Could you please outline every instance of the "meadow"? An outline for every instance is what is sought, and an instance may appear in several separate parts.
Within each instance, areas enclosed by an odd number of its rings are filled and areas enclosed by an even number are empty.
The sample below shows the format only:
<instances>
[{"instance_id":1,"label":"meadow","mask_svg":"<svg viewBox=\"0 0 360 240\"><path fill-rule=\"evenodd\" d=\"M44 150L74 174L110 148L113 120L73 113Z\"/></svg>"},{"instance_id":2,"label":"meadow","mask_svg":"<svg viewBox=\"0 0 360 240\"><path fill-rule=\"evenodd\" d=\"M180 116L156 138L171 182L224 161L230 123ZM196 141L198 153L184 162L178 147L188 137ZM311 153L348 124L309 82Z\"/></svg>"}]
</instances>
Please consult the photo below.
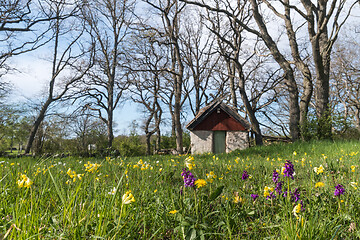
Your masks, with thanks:
<instances>
[{"instance_id":1,"label":"meadow","mask_svg":"<svg viewBox=\"0 0 360 240\"><path fill-rule=\"evenodd\" d=\"M356 239L360 238L360 193L358 188L360 168L360 142L331 141L315 141L306 143L282 144L253 148L228 154L182 155L155 156L131 158L119 158L107 157L103 159L70 158L36 158L0 159L0 239Z\"/></svg>"}]
</instances>

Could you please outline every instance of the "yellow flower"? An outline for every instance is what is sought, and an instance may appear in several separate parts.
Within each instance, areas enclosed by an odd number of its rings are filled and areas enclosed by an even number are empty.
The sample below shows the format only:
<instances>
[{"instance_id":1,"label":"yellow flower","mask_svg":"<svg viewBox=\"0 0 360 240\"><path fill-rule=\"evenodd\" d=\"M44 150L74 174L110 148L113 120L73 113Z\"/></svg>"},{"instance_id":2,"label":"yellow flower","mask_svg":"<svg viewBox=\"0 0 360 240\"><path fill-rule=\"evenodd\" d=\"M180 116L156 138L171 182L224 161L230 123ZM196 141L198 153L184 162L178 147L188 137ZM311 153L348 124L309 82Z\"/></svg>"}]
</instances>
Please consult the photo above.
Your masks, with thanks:
<instances>
[{"instance_id":1,"label":"yellow flower","mask_svg":"<svg viewBox=\"0 0 360 240\"><path fill-rule=\"evenodd\" d=\"M102 165L95 163L93 164L89 162L86 164L84 164L84 165L86 169L84 170L90 173L94 173L93 172L97 171L97 169Z\"/></svg>"},{"instance_id":2,"label":"yellow flower","mask_svg":"<svg viewBox=\"0 0 360 240\"><path fill-rule=\"evenodd\" d=\"M318 182L315 184L315 188L320 188L325 186L326 185L322 182Z\"/></svg>"},{"instance_id":3,"label":"yellow flower","mask_svg":"<svg viewBox=\"0 0 360 240\"><path fill-rule=\"evenodd\" d=\"M358 187L357 188L358 184L357 182L350 182L350 186L352 186L356 191Z\"/></svg>"},{"instance_id":4,"label":"yellow flower","mask_svg":"<svg viewBox=\"0 0 360 240\"><path fill-rule=\"evenodd\" d=\"M177 210L173 210L168 213L172 214L175 214L179 211Z\"/></svg>"},{"instance_id":5,"label":"yellow flower","mask_svg":"<svg viewBox=\"0 0 360 240\"><path fill-rule=\"evenodd\" d=\"M314 172L318 174L319 174L324 172L324 168L321 164L319 167L314 167Z\"/></svg>"},{"instance_id":6,"label":"yellow flower","mask_svg":"<svg viewBox=\"0 0 360 240\"><path fill-rule=\"evenodd\" d=\"M190 170L192 170L195 166L194 161L194 157L190 156L186 158L185 161L185 166Z\"/></svg>"},{"instance_id":7,"label":"yellow flower","mask_svg":"<svg viewBox=\"0 0 360 240\"><path fill-rule=\"evenodd\" d=\"M296 150L295 152L294 150L293 155L296 156L297 154Z\"/></svg>"},{"instance_id":8,"label":"yellow flower","mask_svg":"<svg viewBox=\"0 0 360 240\"><path fill-rule=\"evenodd\" d=\"M293 210L293 214L298 218L298 215L296 214L300 213L301 209L301 204L300 203L296 205L295 206Z\"/></svg>"},{"instance_id":9,"label":"yellow flower","mask_svg":"<svg viewBox=\"0 0 360 240\"><path fill-rule=\"evenodd\" d=\"M264 197L266 197L270 196L270 192L273 192L274 190L274 188L273 187L269 188L270 187L265 186L264 191Z\"/></svg>"},{"instance_id":10,"label":"yellow flower","mask_svg":"<svg viewBox=\"0 0 360 240\"><path fill-rule=\"evenodd\" d=\"M33 183L30 178L29 178L24 174L20 174L20 178L17 182L18 186L21 188L23 187L30 188Z\"/></svg>"},{"instance_id":11,"label":"yellow flower","mask_svg":"<svg viewBox=\"0 0 360 240\"><path fill-rule=\"evenodd\" d=\"M205 186L207 184L205 180L203 179L199 179L195 181L195 184L197 187L198 188Z\"/></svg>"},{"instance_id":12,"label":"yellow flower","mask_svg":"<svg viewBox=\"0 0 360 240\"><path fill-rule=\"evenodd\" d=\"M115 187L109 192L107 193L110 195L115 195L116 191L116 187Z\"/></svg>"},{"instance_id":13,"label":"yellow flower","mask_svg":"<svg viewBox=\"0 0 360 240\"><path fill-rule=\"evenodd\" d=\"M351 167L351 172L355 172L355 166L353 164Z\"/></svg>"},{"instance_id":14,"label":"yellow flower","mask_svg":"<svg viewBox=\"0 0 360 240\"><path fill-rule=\"evenodd\" d=\"M136 201L135 200L135 199L131 192L131 190L129 190L123 195L122 200L122 204L129 204Z\"/></svg>"},{"instance_id":15,"label":"yellow flower","mask_svg":"<svg viewBox=\"0 0 360 240\"><path fill-rule=\"evenodd\" d=\"M236 195L235 197L234 195L234 199L233 202L237 204L238 203L244 204L243 203L245 202L244 199L243 200L240 196Z\"/></svg>"}]
</instances>

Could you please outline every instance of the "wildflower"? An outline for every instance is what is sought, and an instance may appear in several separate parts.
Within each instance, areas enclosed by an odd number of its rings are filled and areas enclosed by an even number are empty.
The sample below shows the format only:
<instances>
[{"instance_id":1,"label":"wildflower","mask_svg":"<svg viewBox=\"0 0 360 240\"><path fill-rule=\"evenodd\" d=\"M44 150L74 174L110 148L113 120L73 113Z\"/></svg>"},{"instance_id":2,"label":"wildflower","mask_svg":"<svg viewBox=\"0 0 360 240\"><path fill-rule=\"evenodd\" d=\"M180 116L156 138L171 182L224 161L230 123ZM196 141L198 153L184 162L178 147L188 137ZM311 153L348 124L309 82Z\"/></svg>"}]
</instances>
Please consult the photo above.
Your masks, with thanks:
<instances>
[{"instance_id":1,"label":"wildflower","mask_svg":"<svg viewBox=\"0 0 360 240\"><path fill-rule=\"evenodd\" d=\"M116 187L115 187L109 192L107 193L110 195L115 195L116 191Z\"/></svg>"},{"instance_id":2,"label":"wildflower","mask_svg":"<svg viewBox=\"0 0 360 240\"><path fill-rule=\"evenodd\" d=\"M275 171L274 169L272 177L273 175L273 178L272 179L274 183L277 183L279 179L279 174L276 169Z\"/></svg>"},{"instance_id":3,"label":"wildflower","mask_svg":"<svg viewBox=\"0 0 360 240\"><path fill-rule=\"evenodd\" d=\"M172 214L175 214L179 211L177 210L173 210L168 213Z\"/></svg>"},{"instance_id":4,"label":"wildflower","mask_svg":"<svg viewBox=\"0 0 360 240\"><path fill-rule=\"evenodd\" d=\"M196 184L197 188L200 188L206 185L206 181L203 179L199 179L195 181L195 186Z\"/></svg>"},{"instance_id":5,"label":"wildflower","mask_svg":"<svg viewBox=\"0 0 360 240\"><path fill-rule=\"evenodd\" d=\"M211 183L212 183L215 178L217 177L212 170L211 172L206 174L207 178L207 181Z\"/></svg>"},{"instance_id":6,"label":"wildflower","mask_svg":"<svg viewBox=\"0 0 360 240\"><path fill-rule=\"evenodd\" d=\"M270 188L266 186L265 185L264 192L264 197L268 198L270 195L270 193L274 191L274 188Z\"/></svg>"},{"instance_id":7,"label":"wildflower","mask_svg":"<svg viewBox=\"0 0 360 240\"><path fill-rule=\"evenodd\" d=\"M358 187L357 188L358 184L357 182L350 182L350 186L352 186L356 191Z\"/></svg>"},{"instance_id":8,"label":"wildflower","mask_svg":"<svg viewBox=\"0 0 360 240\"><path fill-rule=\"evenodd\" d=\"M94 173L93 172L97 171L97 169L102 165L95 163L93 164L89 162L86 164L84 164L84 165L86 169L84 170L90 173Z\"/></svg>"},{"instance_id":9,"label":"wildflower","mask_svg":"<svg viewBox=\"0 0 360 240\"><path fill-rule=\"evenodd\" d=\"M276 193L277 192L280 196L282 192L282 188L283 182L282 181L278 182L277 183L275 189Z\"/></svg>"},{"instance_id":10,"label":"wildflower","mask_svg":"<svg viewBox=\"0 0 360 240\"><path fill-rule=\"evenodd\" d=\"M351 172L355 172L355 166L353 164L351 167Z\"/></svg>"},{"instance_id":11,"label":"wildflower","mask_svg":"<svg viewBox=\"0 0 360 240\"><path fill-rule=\"evenodd\" d=\"M335 188L334 195L337 196L343 195L345 192L345 191L344 187L340 184L338 184Z\"/></svg>"},{"instance_id":12,"label":"wildflower","mask_svg":"<svg viewBox=\"0 0 360 240\"><path fill-rule=\"evenodd\" d=\"M292 201L297 202L300 200L300 193L298 189L299 188L296 188L292 196L291 197Z\"/></svg>"},{"instance_id":13,"label":"wildflower","mask_svg":"<svg viewBox=\"0 0 360 240\"><path fill-rule=\"evenodd\" d=\"M295 172L294 170L294 166L290 160L288 160L285 162L285 166L283 168L282 174L283 173L285 177L292 177L290 178L294 179Z\"/></svg>"},{"instance_id":14,"label":"wildflower","mask_svg":"<svg viewBox=\"0 0 360 240\"><path fill-rule=\"evenodd\" d=\"M301 209L302 208L301 203L297 203L299 204L296 204L293 210L293 214L298 218L299 218L297 214L300 213Z\"/></svg>"},{"instance_id":15,"label":"wildflower","mask_svg":"<svg viewBox=\"0 0 360 240\"><path fill-rule=\"evenodd\" d=\"M20 174L20 178L17 182L18 186L21 188L23 187L30 188L33 183L30 178L29 178L24 174Z\"/></svg>"},{"instance_id":16,"label":"wildflower","mask_svg":"<svg viewBox=\"0 0 360 240\"><path fill-rule=\"evenodd\" d=\"M129 204L136 201L135 200L135 199L131 192L131 190L129 190L123 195L122 200L122 204Z\"/></svg>"},{"instance_id":17,"label":"wildflower","mask_svg":"<svg viewBox=\"0 0 360 240\"><path fill-rule=\"evenodd\" d=\"M190 156L186 158L185 161L185 166L191 170L195 167L194 161L194 157Z\"/></svg>"},{"instance_id":18,"label":"wildflower","mask_svg":"<svg viewBox=\"0 0 360 240\"><path fill-rule=\"evenodd\" d=\"M242 180L245 180L249 178L249 176L247 172L247 171L244 170L242 176Z\"/></svg>"},{"instance_id":19,"label":"wildflower","mask_svg":"<svg viewBox=\"0 0 360 240\"><path fill-rule=\"evenodd\" d=\"M314 172L318 174L320 174L324 172L324 168L321 164L319 167L314 167Z\"/></svg>"},{"instance_id":20,"label":"wildflower","mask_svg":"<svg viewBox=\"0 0 360 240\"><path fill-rule=\"evenodd\" d=\"M254 201L260 196L256 194L251 194L251 198L252 197Z\"/></svg>"},{"instance_id":21,"label":"wildflower","mask_svg":"<svg viewBox=\"0 0 360 240\"><path fill-rule=\"evenodd\" d=\"M297 154L296 150L295 152L294 150L293 155L296 156Z\"/></svg>"},{"instance_id":22,"label":"wildflower","mask_svg":"<svg viewBox=\"0 0 360 240\"><path fill-rule=\"evenodd\" d=\"M194 186L196 179L191 172L186 170L186 168L184 168L182 173L181 174L183 177L185 187L194 187Z\"/></svg>"},{"instance_id":23,"label":"wildflower","mask_svg":"<svg viewBox=\"0 0 360 240\"><path fill-rule=\"evenodd\" d=\"M240 196L236 195L235 197L234 195L234 199L233 202L237 204L238 203L244 203L244 198L243 200Z\"/></svg>"},{"instance_id":24,"label":"wildflower","mask_svg":"<svg viewBox=\"0 0 360 240\"><path fill-rule=\"evenodd\" d=\"M320 188L325 186L326 185L322 182L318 182L315 184L315 188Z\"/></svg>"}]
</instances>

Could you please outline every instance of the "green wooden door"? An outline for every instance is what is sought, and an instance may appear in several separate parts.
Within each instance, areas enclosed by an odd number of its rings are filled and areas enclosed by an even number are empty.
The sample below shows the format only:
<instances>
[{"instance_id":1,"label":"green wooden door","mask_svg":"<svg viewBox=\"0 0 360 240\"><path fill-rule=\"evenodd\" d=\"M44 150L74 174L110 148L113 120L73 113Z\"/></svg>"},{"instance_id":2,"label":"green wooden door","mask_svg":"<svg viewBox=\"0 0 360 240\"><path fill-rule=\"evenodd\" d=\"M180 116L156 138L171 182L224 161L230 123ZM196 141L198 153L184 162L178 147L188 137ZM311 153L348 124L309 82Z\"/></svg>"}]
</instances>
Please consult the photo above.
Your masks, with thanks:
<instances>
[{"instance_id":1,"label":"green wooden door","mask_svg":"<svg viewBox=\"0 0 360 240\"><path fill-rule=\"evenodd\" d=\"M214 131L213 137L214 151L215 154L219 153L223 153L225 152L226 142L226 131Z\"/></svg>"}]
</instances>

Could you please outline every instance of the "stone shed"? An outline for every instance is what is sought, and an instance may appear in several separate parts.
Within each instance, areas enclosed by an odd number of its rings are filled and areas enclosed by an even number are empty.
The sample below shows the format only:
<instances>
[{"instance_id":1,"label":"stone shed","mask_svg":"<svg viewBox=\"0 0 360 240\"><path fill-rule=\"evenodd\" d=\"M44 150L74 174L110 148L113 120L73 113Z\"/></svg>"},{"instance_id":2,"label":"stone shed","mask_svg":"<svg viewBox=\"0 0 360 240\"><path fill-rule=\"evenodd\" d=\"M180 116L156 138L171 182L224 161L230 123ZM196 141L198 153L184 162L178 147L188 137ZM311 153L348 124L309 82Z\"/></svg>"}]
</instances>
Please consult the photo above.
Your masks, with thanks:
<instances>
[{"instance_id":1,"label":"stone shed","mask_svg":"<svg viewBox=\"0 0 360 240\"><path fill-rule=\"evenodd\" d=\"M249 136L250 124L245 119L240 116L236 110L228 106L218 99L207 106L201 109L195 118L187 124L186 128L190 130L191 146L191 154L199 154L211 152L212 153L219 153L230 152L239 149L244 149L249 147Z\"/></svg>"}]
</instances>

